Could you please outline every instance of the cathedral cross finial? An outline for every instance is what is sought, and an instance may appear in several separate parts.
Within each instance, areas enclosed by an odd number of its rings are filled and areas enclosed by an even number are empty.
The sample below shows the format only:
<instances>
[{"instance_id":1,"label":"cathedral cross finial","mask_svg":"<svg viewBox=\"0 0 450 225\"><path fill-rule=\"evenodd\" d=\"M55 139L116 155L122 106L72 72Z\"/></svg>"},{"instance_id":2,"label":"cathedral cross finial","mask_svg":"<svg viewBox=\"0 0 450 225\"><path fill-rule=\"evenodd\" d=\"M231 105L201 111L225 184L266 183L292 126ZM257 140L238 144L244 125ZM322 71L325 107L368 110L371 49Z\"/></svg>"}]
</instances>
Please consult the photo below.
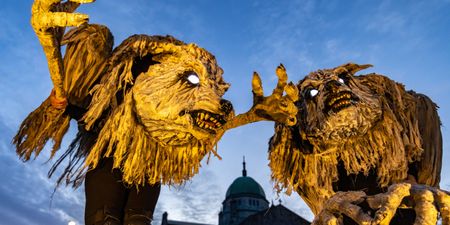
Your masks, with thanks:
<instances>
[{"instance_id":1,"label":"cathedral cross finial","mask_svg":"<svg viewBox=\"0 0 450 225\"><path fill-rule=\"evenodd\" d=\"M245 160L245 156L243 156L243 167L242 176L246 177L247 176L246 165Z\"/></svg>"}]
</instances>

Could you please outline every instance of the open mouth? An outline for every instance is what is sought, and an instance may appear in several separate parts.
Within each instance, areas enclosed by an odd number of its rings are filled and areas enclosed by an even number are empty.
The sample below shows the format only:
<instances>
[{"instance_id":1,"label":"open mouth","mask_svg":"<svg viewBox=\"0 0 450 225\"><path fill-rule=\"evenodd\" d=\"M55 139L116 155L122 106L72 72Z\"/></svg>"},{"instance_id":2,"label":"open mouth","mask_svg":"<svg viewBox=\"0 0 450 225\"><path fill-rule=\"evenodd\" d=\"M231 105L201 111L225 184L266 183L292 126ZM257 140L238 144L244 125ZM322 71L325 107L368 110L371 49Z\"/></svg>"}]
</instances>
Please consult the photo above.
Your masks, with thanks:
<instances>
[{"instance_id":1,"label":"open mouth","mask_svg":"<svg viewBox=\"0 0 450 225\"><path fill-rule=\"evenodd\" d=\"M197 110L199 111L194 111L190 113L192 117L194 120L194 124L198 127L212 132L221 127L225 124L226 120L225 120L224 116L216 114L207 111L201 110Z\"/></svg>"},{"instance_id":2,"label":"open mouth","mask_svg":"<svg viewBox=\"0 0 450 225\"><path fill-rule=\"evenodd\" d=\"M355 104L359 101L358 97L353 94L352 92L348 91L343 91L336 93L331 93L333 94L329 95L325 102L325 111L327 114L330 110L336 113L342 110L343 109Z\"/></svg>"}]
</instances>

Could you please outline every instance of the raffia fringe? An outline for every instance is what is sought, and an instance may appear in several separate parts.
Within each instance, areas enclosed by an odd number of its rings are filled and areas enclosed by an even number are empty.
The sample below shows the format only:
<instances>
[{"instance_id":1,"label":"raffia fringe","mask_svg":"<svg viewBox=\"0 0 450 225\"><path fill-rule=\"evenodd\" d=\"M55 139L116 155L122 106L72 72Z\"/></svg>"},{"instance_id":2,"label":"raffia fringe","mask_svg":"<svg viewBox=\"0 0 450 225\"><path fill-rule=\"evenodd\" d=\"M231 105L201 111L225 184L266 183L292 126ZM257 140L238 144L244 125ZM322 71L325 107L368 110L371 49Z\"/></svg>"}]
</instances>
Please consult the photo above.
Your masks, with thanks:
<instances>
[{"instance_id":1,"label":"raffia fringe","mask_svg":"<svg viewBox=\"0 0 450 225\"><path fill-rule=\"evenodd\" d=\"M108 119L103 127L95 144L86 159L86 166L92 168L96 167L100 160L105 157L114 157L114 168L119 168L123 173L123 182L135 185L142 185L147 182L151 184L161 182L164 184L182 184L194 175L198 173L201 159L209 152L205 146L198 142L191 145L169 146L162 146L155 141L148 138L146 134L143 126L136 121L136 116L134 115L132 93L130 92L126 96L123 104L118 107Z\"/></svg>"},{"instance_id":2,"label":"raffia fringe","mask_svg":"<svg viewBox=\"0 0 450 225\"><path fill-rule=\"evenodd\" d=\"M324 200L328 198L333 194L332 183L338 180L338 174L337 169L338 161L342 161L348 174L354 174L362 172L367 175L372 167L377 169L378 181L381 187L385 187L394 182L404 180L407 176L407 169L408 163L419 157L423 150L417 147L409 149L405 146L404 142L407 137L403 137L402 128L395 118L392 112L388 111L384 115L384 119L370 132L365 136L348 142L337 148L340 151L321 150L316 146L315 151L323 153L305 154L291 145L292 141L288 140L294 138L290 133L289 128L283 127L278 131L275 138L279 138L279 144L274 147L269 155L272 172L272 178L276 181L278 190L286 189L288 193L294 190L303 192L306 196ZM414 138L420 140L418 133Z\"/></svg>"},{"instance_id":3,"label":"raffia fringe","mask_svg":"<svg viewBox=\"0 0 450 225\"><path fill-rule=\"evenodd\" d=\"M16 151L20 158L25 161L29 160L32 156L37 157L50 139L53 141L53 145L51 154L51 158L60 147L62 139L69 127L70 117L66 114L64 109L57 109L51 106L50 98L47 98L40 106L28 115L21 125L18 132L14 138L12 143L16 145Z\"/></svg>"}]
</instances>

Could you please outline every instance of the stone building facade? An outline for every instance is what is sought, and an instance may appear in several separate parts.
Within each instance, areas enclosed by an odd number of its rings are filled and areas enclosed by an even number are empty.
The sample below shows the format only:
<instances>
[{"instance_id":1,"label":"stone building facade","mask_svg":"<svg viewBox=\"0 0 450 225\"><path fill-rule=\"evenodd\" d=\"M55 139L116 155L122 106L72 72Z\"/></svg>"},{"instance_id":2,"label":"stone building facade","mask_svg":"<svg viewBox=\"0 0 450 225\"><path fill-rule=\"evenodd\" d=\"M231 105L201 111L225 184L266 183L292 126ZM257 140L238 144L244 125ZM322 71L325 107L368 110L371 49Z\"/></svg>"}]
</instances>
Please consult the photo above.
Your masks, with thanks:
<instances>
[{"instance_id":1,"label":"stone building facade","mask_svg":"<svg viewBox=\"0 0 450 225\"><path fill-rule=\"evenodd\" d=\"M222 208L218 216L218 225L300 225L307 225L311 223L309 222L295 213L280 204L270 206L263 189L255 180L247 175L244 160L243 167L242 176L235 179L226 191L225 199L222 203ZM181 221L168 220L166 211L163 216L162 225L208 225Z\"/></svg>"}]
</instances>

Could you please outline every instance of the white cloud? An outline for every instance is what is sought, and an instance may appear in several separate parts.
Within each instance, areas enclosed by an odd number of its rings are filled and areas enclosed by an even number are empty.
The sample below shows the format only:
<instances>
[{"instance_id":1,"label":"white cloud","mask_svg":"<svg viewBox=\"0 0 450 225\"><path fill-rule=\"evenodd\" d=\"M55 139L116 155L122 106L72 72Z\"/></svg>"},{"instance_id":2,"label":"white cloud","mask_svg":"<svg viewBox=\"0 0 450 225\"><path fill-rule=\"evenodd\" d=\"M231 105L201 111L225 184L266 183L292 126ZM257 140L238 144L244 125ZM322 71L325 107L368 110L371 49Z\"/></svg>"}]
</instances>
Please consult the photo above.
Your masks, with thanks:
<instances>
[{"instance_id":1,"label":"white cloud","mask_svg":"<svg viewBox=\"0 0 450 225\"><path fill-rule=\"evenodd\" d=\"M366 29L370 31L374 31L382 33L388 33L403 32L405 29L406 24L406 20L403 15L398 13L399 12L386 12L383 10L379 10L375 16L374 14L367 25Z\"/></svg>"},{"instance_id":2,"label":"white cloud","mask_svg":"<svg viewBox=\"0 0 450 225\"><path fill-rule=\"evenodd\" d=\"M167 211L169 215L169 220L176 220L193 222L214 224L217 223L218 217L218 213L220 209L224 194L220 191L221 189L217 183L216 178L218 176L208 169L202 168L201 172L190 181L184 185L179 187L163 187L154 217L154 224L159 224L163 212Z\"/></svg>"},{"instance_id":3,"label":"white cloud","mask_svg":"<svg viewBox=\"0 0 450 225\"><path fill-rule=\"evenodd\" d=\"M428 45L424 41L430 40L425 29L431 22L437 6L441 7L443 2L448 5L449 0L426 1L405 5L401 11L393 1L384 1L352 11L341 10L341 1L298 1L252 1L252 7L241 24L234 24L235 28L248 24L248 40L243 39L234 44L243 49L233 55L251 58L227 66L226 80L233 80L229 95L234 96L233 101L236 109L248 109L251 99L250 86L251 70L257 70L263 78L263 83L267 94L276 84L275 68L280 62L286 65L290 79L296 82L309 72L324 67L336 66L349 60L376 64L376 71L389 71L393 76L405 78L418 75L405 72L400 66L410 66L412 70L419 68L431 68L431 64L407 65L408 55L397 53L408 50L411 56L418 47ZM276 199L269 182L270 172L266 165L267 141L273 131L273 123L259 123L230 132L222 139L220 153L224 158L221 162L213 161L213 165L202 168L200 174L184 187L169 189L164 186L155 214L155 225L161 218L161 213L168 210L170 219L215 223L224 195L224 190L239 173L241 159L243 154L256 159L253 176L263 185L269 200ZM44 164L48 151L35 162L24 164L18 161L13 149L9 144L13 135L13 131L4 131L0 122L0 156L2 185L0 183L0 217L4 220L16 217L16 224L52 224L70 219L82 221L84 197L82 189L60 188L56 193L50 208L50 197L53 192L54 180L47 180L46 173L50 164ZM4 54L0 55L0 96L2 103L0 110L0 121L6 121L6 127L15 130L22 119L46 98L51 86L42 50L28 23L29 11L17 13L13 18L2 8L0 12L0 46ZM180 39L197 42L209 39L210 25L193 4L178 6L165 2L150 2L145 0L125 1L101 1L81 7L80 11L89 13L91 20L109 26L116 37L116 45L123 39L134 33L161 34L169 33ZM434 78L437 73L427 75L416 85L436 95L444 125L448 127L448 86L445 80ZM281 196L283 204L310 220L312 215L297 194L293 193L291 197ZM442 187L450 189L450 183L445 175L450 165L444 163L442 181ZM218 49L228 40L230 30L221 30L223 37L213 48ZM433 48L424 58L431 58L442 49ZM445 146L444 161L449 158L449 149ZM388 57L396 53L401 59L395 60ZM448 137L448 129L443 127L444 139ZM224 61L230 61L229 55L224 54ZM234 68L239 74L229 74ZM447 64L442 64L443 72ZM438 45L444 48L447 43ZM18 17L28 18L22 21Z\"/></svg>"},{"instance_id":4,"label":"white cloud","mask_svg":"<svg viewBox=\"0 0 450 225\"><path fill-rule=\"evenodd\" d=\"M55 185L55 179L48 179L46 174L52 163L46 163L49 151L44 150L43 155L36 160L25 163L21 162L15 154L14 147L9 144L12 138L13 131L0 120L0 131L3 135L0 139L1 146L0 153L0 162L2 166L2 170L0 170L0 177L2 181L0 184L0 217L5 218L11 218L12 221L18 220L14 224L22 225L43 224L65 224L70 220L76 219L80 222L82 217L84 208L83 196L80 191L62 187L58 189L53 198L51 198Z\"/></svg>"}]
</instances>

